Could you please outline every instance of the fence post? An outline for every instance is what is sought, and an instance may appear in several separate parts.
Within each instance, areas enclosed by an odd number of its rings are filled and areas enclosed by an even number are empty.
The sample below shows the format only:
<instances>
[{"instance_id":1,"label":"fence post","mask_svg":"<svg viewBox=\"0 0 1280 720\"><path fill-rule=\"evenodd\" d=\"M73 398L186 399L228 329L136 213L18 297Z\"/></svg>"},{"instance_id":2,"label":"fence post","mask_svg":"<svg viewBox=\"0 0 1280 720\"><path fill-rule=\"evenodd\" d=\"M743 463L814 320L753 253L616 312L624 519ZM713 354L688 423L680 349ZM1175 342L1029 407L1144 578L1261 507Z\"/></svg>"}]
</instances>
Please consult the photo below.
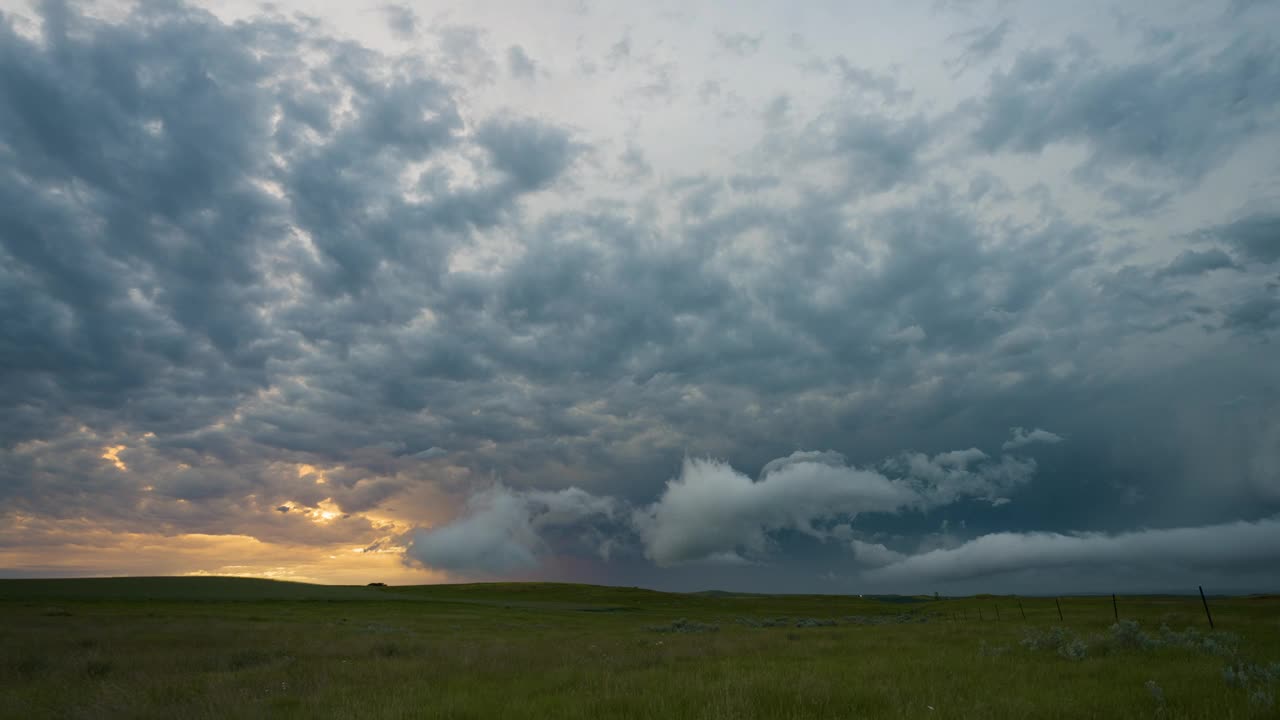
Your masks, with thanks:
<instances>
[{"instance_id":1,"label":"fence post","mask_svg":"<svg viewBox=\"0 0 1280 720\"><path fill-rule=\"evenodd\" d=\"M1202 601L1211 629L1214 629L1214 625L1213 621L1204 591L1202 586L1198 586Z\"/></svg>"},{"instance_id":2,"label":"fence post","mask_svg":"<svg viewBox=\"0 0 1280 720\"><path fill-rule=\"evenodd\" d=\"M979 606L978 611L979 619L980 621L984 620L981 610Z\"/></svg>"},{"instance_id":3,"label":"fence post","mask_svg":"<svg viewBox=\"0 0 1280 720\"><path fill-rule=\"evenodd\" d=\"M1026 617L1022 602L1019 599L1018 606L1023 620L1026 621Z\"/></svg>"},{"instance_id":4,"label":"fence post","mask_svg":"<svg viewBox=\"0 0 1280 720\"><path fill-rule=\"evenodd\" d=\"M997 621L1001 620L998 604L994 604L995 609L995 613Z\"/></svg>"},{"instance_id":5,"label":"fence post","mask_svg":"<svg viewBox=\"0 0 1280 720\"><path fill-rule=\"evenodd\" d=\"M1059 615L1060 621L1064 621L1062 612L1060 604L1059 598L1055 597L1055 604L1057 607L1057 611Z\"/></svg>"},{"instance_id":6,"label":"fence post","mask_svg":"<svg viewBox=\"0 0 1280 720\"><path fill-rule=\"evenodd\" d=\"M1113 604L1113 615L1116 622L1118 623L1118 608L1116 596L1113 592L1112 596Z\"/></svg>"}]
</instances>

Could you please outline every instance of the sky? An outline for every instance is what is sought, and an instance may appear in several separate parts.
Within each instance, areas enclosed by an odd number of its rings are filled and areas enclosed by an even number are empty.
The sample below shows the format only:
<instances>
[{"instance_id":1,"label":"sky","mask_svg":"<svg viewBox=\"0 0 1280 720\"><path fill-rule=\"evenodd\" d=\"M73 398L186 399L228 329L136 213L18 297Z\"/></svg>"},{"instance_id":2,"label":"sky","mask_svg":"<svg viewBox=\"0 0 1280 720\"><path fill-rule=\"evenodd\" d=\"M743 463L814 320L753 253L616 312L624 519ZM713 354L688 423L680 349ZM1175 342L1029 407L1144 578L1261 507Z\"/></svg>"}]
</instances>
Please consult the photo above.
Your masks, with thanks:
<instances>
[{"instance_id":1,"label":"sky","mask_svg":"<svg viewBox=\"0 0 1280 720\"><path fill-rule=\"evenodd\" d=\"M375 2L0 2L0 577L236 574L329 583L560 580L683 590L842 593L1248 592L1280 589L1280 33L1280 2L1065 3L962 0L871 2Z\"/></svg>"}]
</instances>

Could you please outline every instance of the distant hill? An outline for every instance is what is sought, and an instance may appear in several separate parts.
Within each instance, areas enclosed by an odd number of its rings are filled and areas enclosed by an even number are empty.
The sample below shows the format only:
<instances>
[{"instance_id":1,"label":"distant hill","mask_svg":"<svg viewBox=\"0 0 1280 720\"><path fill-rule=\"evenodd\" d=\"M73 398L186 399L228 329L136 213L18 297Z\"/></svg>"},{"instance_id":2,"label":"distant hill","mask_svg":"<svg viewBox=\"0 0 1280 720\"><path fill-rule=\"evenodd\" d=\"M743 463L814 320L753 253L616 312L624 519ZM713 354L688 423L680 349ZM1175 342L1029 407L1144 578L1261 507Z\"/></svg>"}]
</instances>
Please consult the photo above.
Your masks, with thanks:
<instances>
[{"instance_id":1,"label":"distant hill","mask_svg":"<svg viewBox=\"0 0 1280 720\"><path fill-rule=\"evenodd\" d=\"M918 602L920 598L897 596L775 595L713 591L698 593L670 593L643 588L543 582L445 584L408 586L332 586L264 579L232 577L186 576L53 579L0 579L0 601L98 601L247 602L272 601L357 602L420 602L588 612L678 611L733 612L818 615L887 612L886 604Z\"/></svg>"},{"instance_id":2,"label":"distant hill","mask_svg":"<svg viewBox=\"0 0 1280 720\"><path fill-rule=\"evenodd\" d=\"M384 589L349 586L332 586L254 578L194 576L176 577L136 577L41 579L0 579L0 599L82 600L247 601L280 600L302 601L375 600L386 598Z\"/></svg>"}]
</instances>

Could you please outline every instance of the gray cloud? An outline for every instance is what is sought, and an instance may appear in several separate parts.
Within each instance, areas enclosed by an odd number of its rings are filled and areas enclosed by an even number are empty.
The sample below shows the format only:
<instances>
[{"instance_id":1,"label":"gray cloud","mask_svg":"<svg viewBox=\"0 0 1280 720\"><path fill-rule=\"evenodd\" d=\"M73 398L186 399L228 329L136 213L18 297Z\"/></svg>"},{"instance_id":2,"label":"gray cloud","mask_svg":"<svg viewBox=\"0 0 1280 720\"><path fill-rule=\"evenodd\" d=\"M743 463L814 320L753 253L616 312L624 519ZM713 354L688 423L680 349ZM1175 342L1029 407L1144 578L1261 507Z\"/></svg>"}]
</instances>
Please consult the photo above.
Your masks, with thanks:
<instances>
[{"instance_id":1,"label":"gray cloud","mask_svg":"<svg viewBox=\"0 0 1280 720\"><path fill-rule=\"evenodd\" d=\"M1011 430L1013 437L1002 445L1002 449L1006 450L1015 449L1035 443L1042 443L1055 444L1060 442L1064 439L1057 434L1038 428L1029 431L1021 427L1016 427Z\"/></svg>"},{"instance_id":2,"label":"gray cloud","mask_svg":"<svg viewBox=\"0 0 1280 720\"><path fill-rule=\"evenodd\" d=\"M1252 261L1263 263L1274 263L1280 260L1280 216L1265 214L1256 214L1239 219L1215 229L1212 234L1231 244Z\"/></svg>"},{"instance_id":3,"label":"gray cloud","mask_svg":"<svg viewBox=\"0 0 1280 720\"><path fill-rule=\"evenodd\" d=\"M913 180L920 171L919 154L929 139L929 132L920 117L897 122L881 117L852 116L839 120L833 134L834 153L847 159L849 185L860 190L876 192L888 190L899 184Z\"/></svg>"},{"instance_id":4,"label":"gray cloud","mask_svg":"<svg viewBox=\"0 0 1280 720\"><path fill-rule=\"evenodd\" d=\"M1280 327L1280 297L1272 294L1259 295L1240 302L1227 309L1225 315L1225 325L1230 328L1248 331L1260 332Z\"/></svg>"},{"instance_id":5,"label":"gray cloud","mask_svg":"<svg viewBox=\"0 0 1280 720\"><path fill-rule=\"evenodd\" d=\"M1206 251L1187 250L1181 253L1164 268L1160 273L1166 276L1194 276L1220 269L1240 269L1231 256L1219 248L1214 248Z\"/></svg>"},{"instance_id":6,"label":"gray cloud","mask_svg":"<svg viewBox=\"0 0 1280 720\"><path fill-rule=\"evenodd\" d=\"M514 45L508 48L507 55L507 63L508 71L512 76L527 79L532 79L536 77L537 71L537 67L534 61L520 45Z\"/></svg>"},{"instance_id":7,"label":"gray cloud","mask_svg":"<svg viewBox=\"0 0 1280 720\"><path fill-rule=\"evenodd\" d=\"M388 26L392 32L400 38L406 40L413 38L418 30L418 20L415 14L410 8L396 5L387 5L382 9L386 16Z\"/></svg>"},{"instance_id":8,"label":"gray cloud","mask_svg":"<svg viewBox=\"0 0 1280 720\"><path fill-rule=\"evenodd\" d=\"M870 582L903 584L920 580L935 581L975 578L1032 570L1071 568L1092 568L1096 570L1115 567L1172 566L1187 571L1217 570L1226 567L1271 568L1280 557L1280 520L1271 518L1252 522L1238 522L1213 526L1142 530L1117 534L999 533L985 535L950 549L939 549L906 558L865 573Z\"/></svg>"},{"instance_id":9,"label":"gray cloud","mask_svg":"<svg viewBox=\"0 0 1280 720\"><path fill-rule=\"evenodd\" d=\"M993 74L986 96L972 106L979 124L972 139L986 151L1038 152L1055 143L1080 142L1089 150L1083 171L1094 172L1129 164L1144 172L1165 173L1195 181L1214 168L1247 138L1275 130L1280 96L1280 63L1269 39L1243 39L1203 60L1184 47L1169 56L1112 65L1102 63L1089 48L1078 45L1060 50L1040 49L1021 53L1011 67Z\"/></svg>"},{"instance_id":10,"label":"gray cloud","mask_svg":"<svg viewBox=\"0 0 1280 720\"><path fill-rule=\"evenodd\" d=\"M478 128L476 136L478 143L489 151L496 167L507 174L523 192L541 189L565 171L579 147L565 130L526 119L490 120Z\"/></svg>"},{"instance_id":11,"label":"gray cloud","mask_svg":"<svg viewBox=\"0 0 1280 720\"><path fill-rule=\"evenodd\" d=\"M415 531L406 551L407 557L433 568L494 575L536 568L542 559L556 552L545 537L549 531L586 525L593 521L611 522L618 508L612 499L594 497L576 488L554 491L514 491L500 485L470 498L463 515L455 521L441 527ZM607 557L611 544L588 533L582 540L594 544L595 552Z\"/></svg>"},{"instance_id":12,"label":"gray cloud","mask_svg":"<svg viewBox=\"0 0 1280 720\"><path fill-rule=\"evenodd\" d=\"M861 512L891 512L920 500L913 490L874 472L810 460L787 462L755 482L723 463L687 459L679 477L669 483L660 499L653 505L638 512L635 519L645 543L647 557L660 565L711 559L764 555L769 531L793 529L821 536L813 521Z\"/></svg>"},{"instance_id":13,"label":"gray cloud","mask_svg":"<svg viewBox=\"0 0 1280 720\"><path fill-rule=\"evenodd\" d=\"M728 33L724 32L716 32L716 41L722 50L741 57L745 57L755 54L760 48L763 38L761 34L752 35L739 32Z\"/></svg>"},{"instance_id":14,"label":"gray cloud","mask_svg":"<svg viewBox=\"0 0 1280 720\"><path fill-rule=\"evenodd\" d=\"M1005 19L991 26L977 28L957 34L955 38L964 42L963 50L958 58L952 62L961 73L973 65L983 62L998 52L1004 44L1013 22L1009 19Z\"/></svg>"},{"instance_id":15,"label":"gray cloud","mask_svg":"<svg viewBox=\"0 0 1280 720\"><path fill-rule=\"evenodd\" d=\"M838 452L801 451L766 463L756 481L720 460L686 458L677 477L669 481L656 502L629 510L629 521L622 521L626 501L589 494L575 488L560 492L512 491L500 486L469 498L467 512L452 523L416 533L407 553L412 559L434 568L487 573L536 568L542 558L552 555L540 531L552 526L573 527L593 519L606 523L595 528L594 545L606 549L634 546L633 532L646 557L661 567L690 563L743 564L767 562L777 534L792 530L819 540L842 538L862 565L885 564L899 556L883 546L856 539L848 520L869 513L894 513L950 505L968 498L986 499L997 505L1009 502L1007 495L1029 480L1036 467L1032 461L1006 456L994 461L977 448L934 455L907 453L884 462L877 470L852 468Z\"/></svg>"},{"instance_id":16,"label":"gray cloud","mask_svg":"<svg viewBox=\"0 0 1280 720\"><path fill-rule=\"evenodd\" d=\"M760 43L749 78L701 67L661 26L637 19L624 36L615 28L539 46L538 71L612 51L612 72L569 77L542 72L536 98L501 24L417 26L413 42L369 48L318 21L281 13L227 22L187 4L139 5L123 20L102 20L50 3L43 26L0 18L0 406L0 518L91 519L113 532L232 533L268 540L399 548L409 527L426 526L416 562L491 573L555 571L559 554L608 559L614 577L668 586L719 581L747 587L895 563L948 520L951 545L988 533L1218 525L1280 513L1275 444L1280 378L1267 350L1277 328L1274 220L1267 212L1277 84L1272 40L1227 17L1147 49L1137 33L1098 36L1097 50L1047 30L1041 47L1003 61L1008 38L985 61L998 68L975 96L967 82L937 84L942 55L905 58L811 40L823 74L799 69L771 43ZM612 508L550 520L566 486ZM920 16L920 36L945 41L954 21ZM439 499L475 496L499 477L504 488L460 511ZM715 30L695 22L689 37L709 39ZM722 532L697 523L721 512ZM1225 216L1217 192L1243 209Z\"/></svg>"},{"instance_id":17,"label":"gray cloud","mask_svg":"<svg viewBox=\"0 0 1280 720\"><path fill-rule=\"evenodd\" d=\"M857 65L843 55L835 57L834 61L844 86L874 97L878 97L885 102L891 104L911 99L913 93L908 89L904 89L892 74L873 70Z\"/></svg>"}]
</instances>

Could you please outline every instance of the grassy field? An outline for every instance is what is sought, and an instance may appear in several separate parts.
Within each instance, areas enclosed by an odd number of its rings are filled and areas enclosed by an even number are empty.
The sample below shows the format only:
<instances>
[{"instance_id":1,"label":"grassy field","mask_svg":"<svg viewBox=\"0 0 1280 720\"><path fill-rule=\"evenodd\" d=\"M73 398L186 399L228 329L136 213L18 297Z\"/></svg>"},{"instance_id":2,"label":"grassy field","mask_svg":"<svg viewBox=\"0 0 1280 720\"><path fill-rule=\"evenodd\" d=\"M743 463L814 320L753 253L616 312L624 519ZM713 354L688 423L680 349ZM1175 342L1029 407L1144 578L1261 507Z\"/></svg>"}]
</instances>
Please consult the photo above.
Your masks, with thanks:
<instances>
[{"instance_id":1,"label":"grassy field","mask_svg":"<svg viewBox=\"0 0 1280 720\"><path fill-rule=\"evenodd\" d=\"M1063 598L1061 622L1053 598L980 597L960 599L674 594L637 589L555 584L493 584L380 588L319 586L232 578L134 578L79 580L0 580L0 718L490 718L1178 718L1277 718L1280 706L1280 597L1211 598L1217 631L1209 631L1198 597L1121 597L1116 625L1110 597Z\"/></svg>"}]
</instances>

